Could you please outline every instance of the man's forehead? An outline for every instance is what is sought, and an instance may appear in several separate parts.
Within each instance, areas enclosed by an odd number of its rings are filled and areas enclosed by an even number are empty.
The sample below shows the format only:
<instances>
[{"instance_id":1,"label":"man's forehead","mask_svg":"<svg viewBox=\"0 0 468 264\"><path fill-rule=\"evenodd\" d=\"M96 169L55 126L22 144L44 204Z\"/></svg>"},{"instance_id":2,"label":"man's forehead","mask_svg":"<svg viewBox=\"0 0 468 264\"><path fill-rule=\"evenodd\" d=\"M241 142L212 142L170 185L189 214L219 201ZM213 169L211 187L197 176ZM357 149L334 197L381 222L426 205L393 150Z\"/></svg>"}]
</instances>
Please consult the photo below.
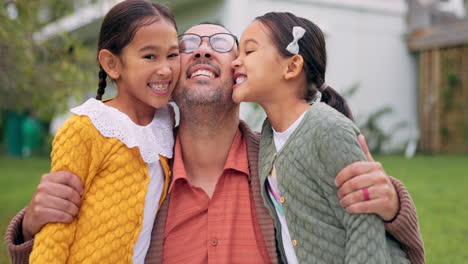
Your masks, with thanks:
<instances>
[{"instance_id":1,"label":"man's forehead","mask_svg":"<svg viewBox=\"0 0 468 264\"><path fill-rule=\"evenodd\" d=\"M202 25L197 25L192 27L188 29L185 33L192 33L205 36L210 36L217 33L229 33L229 31L223 27L218 25L206 24L200 24Z\"/></svg>"}]
</instances>

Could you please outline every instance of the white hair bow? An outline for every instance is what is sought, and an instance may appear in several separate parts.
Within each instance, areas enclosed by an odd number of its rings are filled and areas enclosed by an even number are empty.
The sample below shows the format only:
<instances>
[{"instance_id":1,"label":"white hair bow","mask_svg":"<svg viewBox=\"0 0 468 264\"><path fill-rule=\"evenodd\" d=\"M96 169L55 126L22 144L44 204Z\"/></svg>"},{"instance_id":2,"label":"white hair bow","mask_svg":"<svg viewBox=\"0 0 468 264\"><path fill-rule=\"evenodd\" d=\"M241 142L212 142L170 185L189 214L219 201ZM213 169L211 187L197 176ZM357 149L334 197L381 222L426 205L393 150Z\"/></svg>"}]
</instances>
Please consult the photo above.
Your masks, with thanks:
<instances>
[{"instance_id":1,"label":"white hair bow","mask_svg":"<svg viewBox=\"0 0 468 264\"><path fill-rule=\"evenodd\" d=\"M292 32L294 40L285 48L291 53L294 54L298 54L299 52L299 46L298 41L302 38L305 33L305 29L299 26L294 26Z\"/></svg>"}]
</instances>

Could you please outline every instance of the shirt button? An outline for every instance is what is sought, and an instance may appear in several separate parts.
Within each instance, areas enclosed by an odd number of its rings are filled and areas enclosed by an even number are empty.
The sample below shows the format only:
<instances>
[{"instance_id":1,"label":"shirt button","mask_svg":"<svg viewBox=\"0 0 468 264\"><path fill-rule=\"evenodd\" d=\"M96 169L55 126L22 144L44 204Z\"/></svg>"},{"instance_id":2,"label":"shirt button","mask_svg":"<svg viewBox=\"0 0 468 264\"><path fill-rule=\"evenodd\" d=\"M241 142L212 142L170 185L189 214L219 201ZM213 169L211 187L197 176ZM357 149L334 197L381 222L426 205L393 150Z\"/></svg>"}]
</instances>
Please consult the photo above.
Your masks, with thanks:
<instances>
[{"instance_id":1,"label":"shirt button","mask_svg":"<svg viewBox=\"0 0 468 264\"><path fill-rule=\"evenodd\" d=\"M298 244L297 240L292 240L292 243L295 248Z\"/></svg>"},{"instance_id":2,"label":"shirt button","mask_svg":"<svg viewBox=\"0 0 468 264\"><path fill-rule=\"evenodd\" d=\"M280 203L283 204L285 203L285 198L281 196L280 199Z\"/></svg>"},{"instance_id":3,"label":"shirt button","mask_svg":"<svg viewBox=\"0 0 468 264\"><path fill-rule=\"evenodd\" d=\"M211 243L212 246L217 246L218 242L219 241L215 238L212 238L210 243Z\"/></svg>"}]
</instances>

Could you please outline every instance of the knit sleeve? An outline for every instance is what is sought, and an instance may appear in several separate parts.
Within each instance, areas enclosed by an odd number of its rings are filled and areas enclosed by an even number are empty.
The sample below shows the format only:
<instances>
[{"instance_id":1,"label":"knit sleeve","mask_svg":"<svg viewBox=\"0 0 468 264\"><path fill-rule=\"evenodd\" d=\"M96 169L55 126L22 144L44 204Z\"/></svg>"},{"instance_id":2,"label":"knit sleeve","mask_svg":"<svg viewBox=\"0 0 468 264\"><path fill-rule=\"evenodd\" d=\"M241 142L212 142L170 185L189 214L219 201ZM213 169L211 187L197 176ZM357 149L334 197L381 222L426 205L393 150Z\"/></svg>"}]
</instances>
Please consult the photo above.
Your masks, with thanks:
<instances>
[{"instance_id":1,"label":"knit sleeve","mask_svg":"<svg viewBox=\"0 0 468 264\"><path fill-rule=\"evenodd\" d=\"M400 209L396 217L392 221L385 224L385 228L387 232L402 244L402 248L406 253L411 262L417 264L424 264L425 262L424 246L420 231L415 205L406 187L398 180L390 176L390 179L398 194L400 202Z\"/></svg>"},{"instance_id":2,"label":"knit sleeve","mask_svg":"<svg viewBox=\"0 0 468 264\"><path fill-rule=\"evenodd\" d=\"M73 115L62 127L58 132L53 142L51 157L51 172L62 171L68 171L78 176L84 184L87 178L96 171L96 164L99 160L93 152L95 132L91 124L86 117L81 117ZM58 223L51 223L44 226L39 233L35 235L34 246L29 259L31 263L44 263L48 264L55 263L66 263L75 235L77 219L68 224Z\"/></svg>"},{"instance_id":3,"label":"knit sleeve","mask_svg":"<svg viewBox=\"0 0 468 264\"><path fill-rule=\"evenodd\" d=\"M22 223L26 209L23 209L12 219L8 227L6 234L5 241L6 245L9 255L11 263L16 264L21 264L28 263L29 255L31 253L33 245L33 239L28 241L24 241L22 231Z\"/></svg>"},{"instance_id":4,"label":"knit sleeve","mask_svg":"<svg viewBox=\"0 0 468 264\"><path fill-rule=\"evenodd\" d=\"M332 115L321 120L321 135L318 143L318 155L325 172L321 177L328 190L327 194L328 202L338 220L340 221L345 231L345 263L403 263L407 262L404 257L398 256L398 259L391 260L395 252L391 249L386 237L383 222L378 216L371 214L349 214L345 209L340 206L337 194L337 188L334 183L334 180L339 171L353 162L365 160L365 156L357 140L358 129L347 119L339 117L335 119Z\"/></svg>"}]
</instances>

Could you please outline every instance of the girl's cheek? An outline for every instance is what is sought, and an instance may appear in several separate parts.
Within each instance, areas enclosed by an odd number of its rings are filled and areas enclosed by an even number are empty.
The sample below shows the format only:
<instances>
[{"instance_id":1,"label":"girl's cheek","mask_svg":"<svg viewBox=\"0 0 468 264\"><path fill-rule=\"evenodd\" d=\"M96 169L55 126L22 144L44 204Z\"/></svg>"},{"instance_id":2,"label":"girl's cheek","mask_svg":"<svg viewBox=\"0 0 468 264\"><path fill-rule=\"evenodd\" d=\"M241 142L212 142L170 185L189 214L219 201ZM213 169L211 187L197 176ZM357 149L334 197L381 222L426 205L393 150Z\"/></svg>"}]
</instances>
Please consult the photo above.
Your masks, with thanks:
<instances>
[{"instance_id":1,"label":"girl's cheek","mask_svg":"<svg viewBox=\"0 0 468 264\"><path fill-rule=\"evenodd\" d=\"M171 69L172 67L173 79L174 81L178 81L180 74L180 60L178 59L174 61L174 64L173 62Z\"/></svg>"}]
</instances>

